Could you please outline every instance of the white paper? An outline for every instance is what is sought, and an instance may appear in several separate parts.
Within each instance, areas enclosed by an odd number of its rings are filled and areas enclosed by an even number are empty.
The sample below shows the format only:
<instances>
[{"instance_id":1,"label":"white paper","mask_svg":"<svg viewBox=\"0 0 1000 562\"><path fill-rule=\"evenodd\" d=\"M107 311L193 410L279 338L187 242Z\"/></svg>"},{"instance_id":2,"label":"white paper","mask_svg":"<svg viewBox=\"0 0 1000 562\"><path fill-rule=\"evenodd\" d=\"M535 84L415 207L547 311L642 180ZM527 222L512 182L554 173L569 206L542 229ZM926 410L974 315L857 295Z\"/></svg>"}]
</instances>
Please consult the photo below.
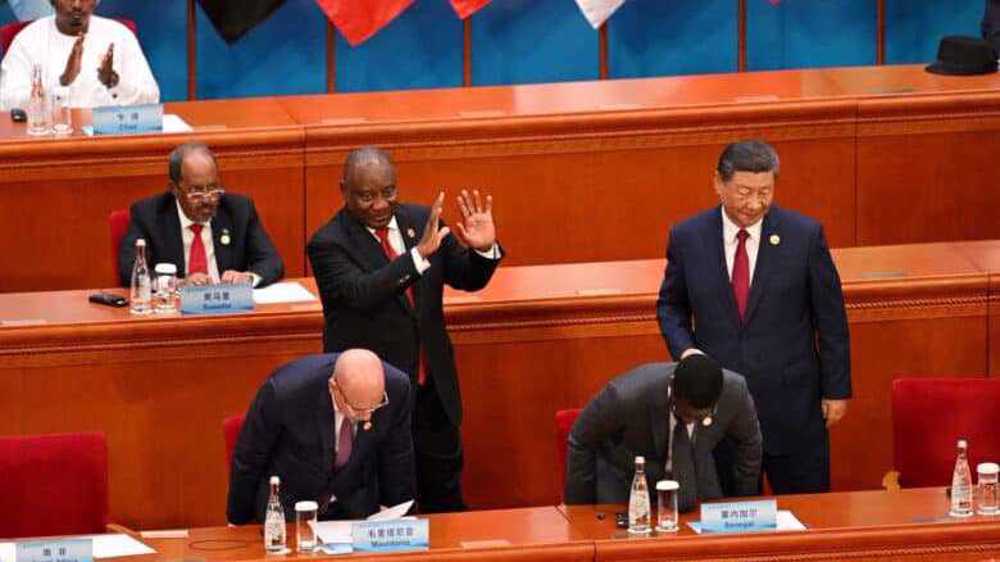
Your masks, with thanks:
<instances>
[{"instance_id":1,"label":"white paper","mask_svg":"<svg viewBox=\"0 0 1000 562\"><path fill-rule=\"evenodd\" d=\"M162 133L176 133L189 132L193 131L193 128L179 116L175 114L164 114L162 122Z\"/></svg>"},{"instance_id":2,"label":"white paper","mask_svg":"<svg viewBox=\"0 0 1000 562\"><path fill-rule=\"evenodd\" d=\"M143 538L156 539L164 539L187 538L189 537L189 533L188 529L164 529L162 530L153 530L141 531L139 535Z\"/></svg>"},{"instance_id":3,"label":"white paper","mask_svg":"<svg viewBox=\"0 0 1000 562\"><path fill-rule=\"evenodd\" d=\"M70 538L93 539L93 555L95 559L138 555L155 553L156 551L139 541L126 534L101 534L99 535L90 535L66 537L48 537L40 539L31 539L32 541L39 540L59 540L63 538ZM14 542L0 543L0 562L14 562L16 547Z\"/></svg>"},{"instance_id":4,"label":"white paper","mask_svg":"<svg viewBox=\"0 0 1000 562\"><path fill-rule=\"evenodd\" d=\"M256 304L270 304L287 303L308 302L317 301L316 297L298 282L278 282L264 288L253 290L253 299Z\"/></svg>"},{"instance_id":5,"label":"white paper","mask_svg":"<svg viewBox=\"0 0 1000 562\"><path fill-rule=\"evenodd\" d=\"M807 529L794 515L790 510L778 510L776 514L776 520L777 528L771 531L803 531ZM695 533L702 534L701 521L688 522L688 525ZM750 532L764 532L762 531L747 531ZM725 534L738 534L734 532Z\"/></svg>"},{"instance_id":6,"label":"white paper","mask_svg":"<svg viewBox=\"0 0 1000 562\"><path fill-rule=\"evenodd\" d=\"M414 502L413 499L395 506L387 508L369 516L366 520L370 521L388 521L402 518L410 509Z\"/></svg>"},{"instance_id":7,"label":"white paper","mask_svg":"<svg viewBox=\"0 0 1000 562\"><path fill-rule=\"evenodd\" d=\"M328 544L352 544L352 525L358 520L345 520L343 521L322 521L311 524L321 543ZM388 521L401 519L409 510L413 504L413 499L383 510L368 517L366 521Z\"/></svg>"}]
</instances>

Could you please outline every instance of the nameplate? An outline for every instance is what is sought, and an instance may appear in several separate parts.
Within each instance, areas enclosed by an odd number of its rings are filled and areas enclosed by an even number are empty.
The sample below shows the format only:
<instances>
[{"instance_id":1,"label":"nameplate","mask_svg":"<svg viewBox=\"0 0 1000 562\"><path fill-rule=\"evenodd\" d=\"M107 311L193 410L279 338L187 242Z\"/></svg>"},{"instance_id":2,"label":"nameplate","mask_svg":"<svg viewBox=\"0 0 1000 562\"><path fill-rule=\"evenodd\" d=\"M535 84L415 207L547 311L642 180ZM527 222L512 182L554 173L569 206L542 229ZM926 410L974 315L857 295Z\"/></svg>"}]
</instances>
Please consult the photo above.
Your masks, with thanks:
<instances>
[{"instance_id":1,"label":"nameplate","mask_svg":"<svg viewBox=\"0 0 1000 562\"><path fill-rule=\"evenodd\" d=\"M777 510L776 499L755 501L714 503L702 503L701 508L701 527L704 532L741 532L767 530L773 530L777 528Z\"/></svg>"},{"instance_id":2,"label":"nameplate","mask_svg":"<svg viewBox=\"0 0 1000 562\"><path fill-rule=\"evenodd\" d=\"M92 126L95 135L137 134L163 131L163 104L146 104L146 105L97 107L92 110Z\"/></svg>"},{"instance_id":3,"label":"nameplate","mask_svg":"<svg viewBox=\"0 0 1000 562\"><path fill-rule=\"evenodd\" d=\"M20 542L16 543L16 551L15 558L16 562L93 562L93 539L63 539L61 540Z\"/></svg>"},{"instance_id":4,"label":"nameplate","mask_svg":"<svg viewBox=\"0 0 1000 562\"><path fill-rule=\"evenodd\" d=\"M215 314L252 311L254 307L252 295L252 287L248 284L223 284L216 285L185 286L180 289L181 310L182 314Z\"/></svg>"},{"instance_id":5,"label":"nameplate","mask_svg":"<svg viewBox=\"0 0 1000 562\"><path fill-rule=\"evenodd\" d=\"M425 519L402 519L389 521L371 521L357 522L352 525L352 538L355 551L368 552L379 552L425 550L429 548L429 522Z\"/></svg>"}]
</instances>

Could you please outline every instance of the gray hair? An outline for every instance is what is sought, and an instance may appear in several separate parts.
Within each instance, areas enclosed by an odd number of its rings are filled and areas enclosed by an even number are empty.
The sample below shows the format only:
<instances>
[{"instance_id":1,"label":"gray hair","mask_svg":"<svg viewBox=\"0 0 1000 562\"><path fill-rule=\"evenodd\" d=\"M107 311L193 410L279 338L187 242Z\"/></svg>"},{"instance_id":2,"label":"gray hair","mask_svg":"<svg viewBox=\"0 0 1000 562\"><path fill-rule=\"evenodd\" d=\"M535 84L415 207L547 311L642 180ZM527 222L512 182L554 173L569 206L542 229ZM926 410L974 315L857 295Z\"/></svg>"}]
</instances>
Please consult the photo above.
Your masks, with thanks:
<instances>
[{"instance_id":1,"label":"gray hair","mask_svg":"<svg viewBox=\"0 0 1000 562\"><path fill-rule=\"evenodd\" d=\"M727 182L731 180L735 172L748 172L759 173L772 171L776 177L779 173L780 167L779 158L774 148L763 140L743 140L727 145L720 156L716 169L722 181Z\"/></svg>"},{"instance_id":2,"label":"gray hair","mask_svg":"<svg viewBox=\"0 0 1000 562\"><path fill-rule=\"evenodd\" d=\"M210 158L218 171L218 165L213 153L205 143L197 141L182 143L170 152L169 159L169 165L168 169L169 177L172 183L177 184L182 180L182 168L184 159L189 155L193 153L200 152L205 154Z\"/></svg>"}]
</instances>

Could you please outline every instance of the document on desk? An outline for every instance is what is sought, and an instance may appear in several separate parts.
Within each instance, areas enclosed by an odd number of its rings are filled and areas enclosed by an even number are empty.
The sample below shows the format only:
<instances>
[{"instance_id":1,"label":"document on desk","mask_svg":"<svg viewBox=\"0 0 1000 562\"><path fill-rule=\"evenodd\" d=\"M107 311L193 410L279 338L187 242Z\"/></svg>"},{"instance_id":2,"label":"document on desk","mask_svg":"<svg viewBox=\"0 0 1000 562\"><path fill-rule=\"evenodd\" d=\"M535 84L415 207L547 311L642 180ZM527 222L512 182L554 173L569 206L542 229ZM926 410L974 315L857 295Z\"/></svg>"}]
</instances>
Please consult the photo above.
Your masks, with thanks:
<instances>
[{"instance_id":1,"label":"document on desk","mask_svg":"<svg viewBox=\"0 0 1000 562\"><path fill-rule=\"evenodd\" d=\"M345 520L343 521L326 521L316 522L313 526L320 542L328 545L347 544L352 543L352 528L354 523L361 520ZM366 521L387 521L401 519L409 511L413 504L413 499L383 510L368 517Z\"/></svg>"},{"instance_id":2,"label":"document on desk","mask_svg":"<svg viewBox=\"0 0 1000 562\"><path fill-rule=\"evenodd\" d=\"M797 519L791 511L787 510L778 510L776 516L777 528L767 531L745 531L754 533L765 532L800 531L807 530L806 526ZM701 521L692 521L687 524L695 533L702 534Z\"/></svg>"},{"instance_id":3,"label":"document on desk","mask_svg":"<svg viewBox=\"0 0 1000 562\"><path fill-rule=\"evenodd\" d=\"M92 539L93 543L93 558L97 559L138 555L155 553L156 551L139 541L126 534L101 534L97 535L76 536L71 538ZM0 546L0 562L15 562L16 542L2 542ZM56 541L60 538L53 538L48 540ZM38 539L30 542L40 542Z\"/></svg>"},{"instance_id":4,"label":"document on desk","mask_svg":"<svg viewBox=\"0 0 1000 562\"><path fill-rule=\"evenodd\" d=\"M292 281L288 282L278 282L264 288L253 290L253 299L256 304L269 304L292 303L309 302L316 301L317 297L297 282Z\"/></svg>"}]
</instances>

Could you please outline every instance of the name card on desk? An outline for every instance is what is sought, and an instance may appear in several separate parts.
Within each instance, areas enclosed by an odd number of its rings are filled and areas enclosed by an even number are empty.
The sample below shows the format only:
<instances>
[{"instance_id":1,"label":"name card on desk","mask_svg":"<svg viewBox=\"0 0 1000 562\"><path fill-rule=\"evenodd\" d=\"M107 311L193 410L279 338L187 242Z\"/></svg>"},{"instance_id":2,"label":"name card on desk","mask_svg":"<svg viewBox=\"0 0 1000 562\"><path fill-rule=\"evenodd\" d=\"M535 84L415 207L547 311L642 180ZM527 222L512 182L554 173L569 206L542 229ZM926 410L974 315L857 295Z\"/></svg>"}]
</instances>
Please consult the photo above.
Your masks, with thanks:
<instances>
[{"instance_id":1,"label":"name card on desk","mask_svg":"<svg viewBox=\"0 0 1000 562\"><path fill-rule=\"evenodd\" d=\"M248 284L228 284L220 285L185 286L180 289L181 303L181 313L186 314L213 314L252 311L254 307L252 293L252 287Z\"/></svg>"},{"instance_id":2,"label":"name card on desk","mask_svg":"<svg viewBox=\"0 0 1000 562\"><path fill-rule=\"evenodd\" d=\"M744 532L749 531L772 530L777 529L777 510L776 499L755 501L712 503L702 503L701 508L701 529L705 532Z\"/></svg>"},{"instance_id":3,"label":"name card on desk","mask_svg":"<svg viewBox=\"0 0 1000 562\"><path fill-rule=\"evenodd\" d=\"M93 562L93 541L89 539L62 539L63 540L17 542L15 558L16 562Z\"/></svg>"},{"instance_id":4,"label":"name card on desk","mask_svg":"<svg viewBox=\"0 0 1000 562\"><path fill-rule=\"evenodd\" d=\"M354 523L352 527L352 539L354 550L364 552L377 552L427 550L429 546L429 521L425 519L398 519L387 521L366 521Z\"/></svg>"},{"instance_id":5,"label":"name card on desk","mask_svg":"<svg viewBox=\"0 0 1000 562\"><path fill-rule=\"evenodd\" d=\"M95 135L142 134L140 133L160 132L163 128L163 104L146 104L131 106L113 106L97 107L92 110L92 126Z\"/></svg>"}]
</instances>

